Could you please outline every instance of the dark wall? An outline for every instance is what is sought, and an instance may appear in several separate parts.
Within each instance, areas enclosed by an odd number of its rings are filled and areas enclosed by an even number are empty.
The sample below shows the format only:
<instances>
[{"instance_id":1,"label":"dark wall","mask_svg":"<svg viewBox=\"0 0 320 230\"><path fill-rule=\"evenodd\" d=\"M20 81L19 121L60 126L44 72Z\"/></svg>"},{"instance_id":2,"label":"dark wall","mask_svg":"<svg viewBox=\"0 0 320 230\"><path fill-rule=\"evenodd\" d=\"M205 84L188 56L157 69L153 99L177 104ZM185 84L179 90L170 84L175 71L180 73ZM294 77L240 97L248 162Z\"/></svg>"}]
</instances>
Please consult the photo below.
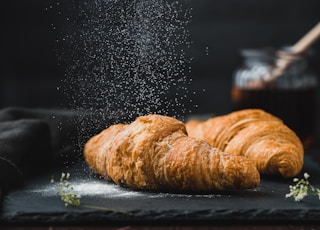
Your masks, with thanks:
<instances>
[{"instance_id":1,"label":"dark wall","mask_svg":"<svg viewBox=\"0 0 320 230\"><path fill-rule=\"evenodd\" d=\"M191 95L193 102L197 107L191 107L195 113L227 112L230 108L230 98L229 100L232 73L242 63L238 52L242 48L259 48L269 46L277 47L294 43L305 33L320 20L320 1L316 0L244 0L240 1L236 0L191 0L186 3L188 7L192 7L192 20L189 27L192 44L188 53L193 59L191 65L193 82L190 86L190 92L197 92ZM27 1L15 0L1 0L1 22L0 26L1 36L1 46L0 57L1 61L0 84L0 108L15 105L30 107L54 107L61 106L64 96L57 88L64 77L64 68L58 64L56 53L56 41L61 34L66 32L65 25L68 9L71 5L71 1L31 0ZM315 56L311 62L312 68L320 75L319 57L320 53L320 42L314 45ZM50 10L52 6L55 10Z\"/></svg>"},{"instance_id":2,"label":"dark wall","mask_svg":"<svg viewBox=\"0 0 320 230\"><path fill-rule=\"evenodd\" d=\"M54 15L48 14L45 10L46 5L48 5L48 1L15 1L6 0L0 2L1 16L0 24L1 38L1 52L0 56L1 60L0 79L0 107L13 105L32 106L47 106L57 104L55 96L56 92L54 86L62 76L62 72L58 67L54 51L55 33L49 25L57 20Z\"/></svg>"}]
</instances>

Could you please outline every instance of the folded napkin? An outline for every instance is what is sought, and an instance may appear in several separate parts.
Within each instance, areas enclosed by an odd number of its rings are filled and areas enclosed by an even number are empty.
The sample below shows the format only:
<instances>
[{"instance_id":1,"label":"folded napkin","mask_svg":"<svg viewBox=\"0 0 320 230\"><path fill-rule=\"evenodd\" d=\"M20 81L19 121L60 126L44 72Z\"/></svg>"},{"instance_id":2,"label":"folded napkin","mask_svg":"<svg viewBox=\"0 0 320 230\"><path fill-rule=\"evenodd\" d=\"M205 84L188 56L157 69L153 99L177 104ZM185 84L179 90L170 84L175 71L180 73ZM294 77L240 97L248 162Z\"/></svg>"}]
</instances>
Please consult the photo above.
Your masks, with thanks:
<instances>
[{"instance_id":1,"label":"folded napkin","mask_svg":"<svg viewBox=\"0 0 320 230\"><path fill-rule=\"evenodd\" d=\"M108 125L105 120L98 118L99 114L85 113L77 111L41 109L15 108L7 108L0 110L0 193L13 187L21 184L26 177L39 173L46 169L65 164L72 164L72 162L78 162L82 157L82 148L86 140L91 136ZM102 121L93 125L89 122L87 126L85 120L98 120Z\"/></svg>"}]
</instances>

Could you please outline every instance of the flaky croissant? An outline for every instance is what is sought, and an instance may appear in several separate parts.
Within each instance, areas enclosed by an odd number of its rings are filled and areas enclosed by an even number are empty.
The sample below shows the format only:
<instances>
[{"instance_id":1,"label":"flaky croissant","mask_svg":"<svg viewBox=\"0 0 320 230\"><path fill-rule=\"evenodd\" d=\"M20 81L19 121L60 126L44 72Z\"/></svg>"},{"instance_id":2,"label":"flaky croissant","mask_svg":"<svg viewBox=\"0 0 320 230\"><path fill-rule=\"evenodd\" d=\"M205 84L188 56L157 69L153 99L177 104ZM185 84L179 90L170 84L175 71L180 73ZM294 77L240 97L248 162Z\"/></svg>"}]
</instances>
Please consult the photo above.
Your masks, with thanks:
<instances>
[{"instance_id":1,"label":"flaky croissant","mask_svg":"<svg viewBox=\"0 0 320 230\"><path fill-rule=\"evenodd\" d=\"M291 177L295 176L301 171L303 164L304 150L301 142L297 135L278 118L260 109L246 109L244 110L236 111L226 115L211 118L203 122L192 120L186 123L187 132L189 136L199 138L207 141L210 145L232 154L244 156L253 161L256 165L260 173L265 174L280 174L284 177Z\"/></svg>"},{"instance_id":2,"label":"flaky croissant","mask_svg":"<svg viewBox=\"0 0 320 230\"><path fill-rule=\"evenodd\" d=\"M233 189L244 189L256 187L260 181L260 175L254 164L244 157L224 153L217 149L212 147L205 141L193 138L187 136L184 123L170 117L159 115L149 115L140 117L130 124L117 124L111 126L92 138L85 144L84 153L85 160L92 169L97 173L119 185L135 189L154 190L195 191L200 192L216 190Z\"/></svg>"}]
</instances>

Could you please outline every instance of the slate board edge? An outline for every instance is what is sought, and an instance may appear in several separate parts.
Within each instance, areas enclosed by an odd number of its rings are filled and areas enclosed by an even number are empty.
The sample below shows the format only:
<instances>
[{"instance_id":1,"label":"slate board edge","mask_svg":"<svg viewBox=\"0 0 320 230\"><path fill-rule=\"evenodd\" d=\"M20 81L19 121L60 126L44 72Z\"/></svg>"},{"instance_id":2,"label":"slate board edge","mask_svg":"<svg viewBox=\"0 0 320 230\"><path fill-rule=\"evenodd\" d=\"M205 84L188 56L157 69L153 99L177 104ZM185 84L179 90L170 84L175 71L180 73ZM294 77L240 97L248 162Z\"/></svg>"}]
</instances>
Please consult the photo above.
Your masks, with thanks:
<instances>
[{"instance_id":1,"label":"slate board edge","mask_svg":"<svg viewBox=\"0 0 320 230\"><path fill-rule=\"evenodd\" d=\"M19 213L13 216L3 216L0 220L0 225L22 225L61 224L67 225L74 224L94 224L92 225L106 224L110 225L123 223L140 224L138 225L151 223L155 224L168 223L191 224L220 223L238 222L241 223L262 223L266 224L275 223L289 223L293 224L298 223L320 223L320 209L309 210L299 209L294 210L265 209L233 209L235 210L226 209L224 210L181 211L177 210L157 211L146 211L138 210L130 212L130 214L117 213L113 212L90 211L86 212L71 212L33 213Z\"/></svg>"}]
</instances>

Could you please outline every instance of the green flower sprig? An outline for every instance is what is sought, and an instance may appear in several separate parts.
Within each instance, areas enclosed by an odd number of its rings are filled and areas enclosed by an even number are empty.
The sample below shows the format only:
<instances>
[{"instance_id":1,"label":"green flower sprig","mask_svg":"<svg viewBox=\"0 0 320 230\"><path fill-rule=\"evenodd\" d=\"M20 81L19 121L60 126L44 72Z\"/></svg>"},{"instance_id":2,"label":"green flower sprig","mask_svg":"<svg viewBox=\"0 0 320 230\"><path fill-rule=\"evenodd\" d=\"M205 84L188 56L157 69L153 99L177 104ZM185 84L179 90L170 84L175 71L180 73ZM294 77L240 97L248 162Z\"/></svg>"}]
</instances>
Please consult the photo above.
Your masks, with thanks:
<instances>
[{"instance_id":1,"label":"green flower sprig","mask_svg":"<svg viewBox=\"0 0 320 230\"><path fill-rule=\"evenodd\" d=\"M60 179L58 194L61 198L61 200L65 202L65 206L79 206L81 205L80 200L81 196L73 193L73 187L71 183L69 181L70 177L70 173L62 173ZM54 178L52 178L51 181L51 183L55 183Z\"/></svg>"},{"instance_id":2,"label":"green flower sprig","mask_svg":"<svg viewBox=\"0 0 320 230\"><path fill-rule=\"evenodd\" d=\"M80 203L81 196L73 193L74 189L72 185L69 181L70 177L70 173L62 173L60 178L58 194L61 198L61 199L65 204L65 206L70 206L81 207L99 210L104 211L108 211L125 214L127 215L131 215L132 214L128 212L124 212L99 206L84 204ZM52 177L50 182L53 184L55 181L53 177Z\"/></svg>"},{"instance_id":3,"label":"green flower sprig","mask_svg":"<svg viewBox=\"0 0 320 230\"><path fill-rule=\"evenodd\" d=\"M300 179L298 178L294 178L293 181L296 184L294 185L290 185L289 187L290 191L291 192L285 195L286 198L293 197L296 202L298 202L302 200L307 196L310 194L313 195L317 196L319 199L320 201L320 189L315 187L310 184L309 180L310 176L308 173L304 173L304 178Z\"/></svg>"}]
</instances>

